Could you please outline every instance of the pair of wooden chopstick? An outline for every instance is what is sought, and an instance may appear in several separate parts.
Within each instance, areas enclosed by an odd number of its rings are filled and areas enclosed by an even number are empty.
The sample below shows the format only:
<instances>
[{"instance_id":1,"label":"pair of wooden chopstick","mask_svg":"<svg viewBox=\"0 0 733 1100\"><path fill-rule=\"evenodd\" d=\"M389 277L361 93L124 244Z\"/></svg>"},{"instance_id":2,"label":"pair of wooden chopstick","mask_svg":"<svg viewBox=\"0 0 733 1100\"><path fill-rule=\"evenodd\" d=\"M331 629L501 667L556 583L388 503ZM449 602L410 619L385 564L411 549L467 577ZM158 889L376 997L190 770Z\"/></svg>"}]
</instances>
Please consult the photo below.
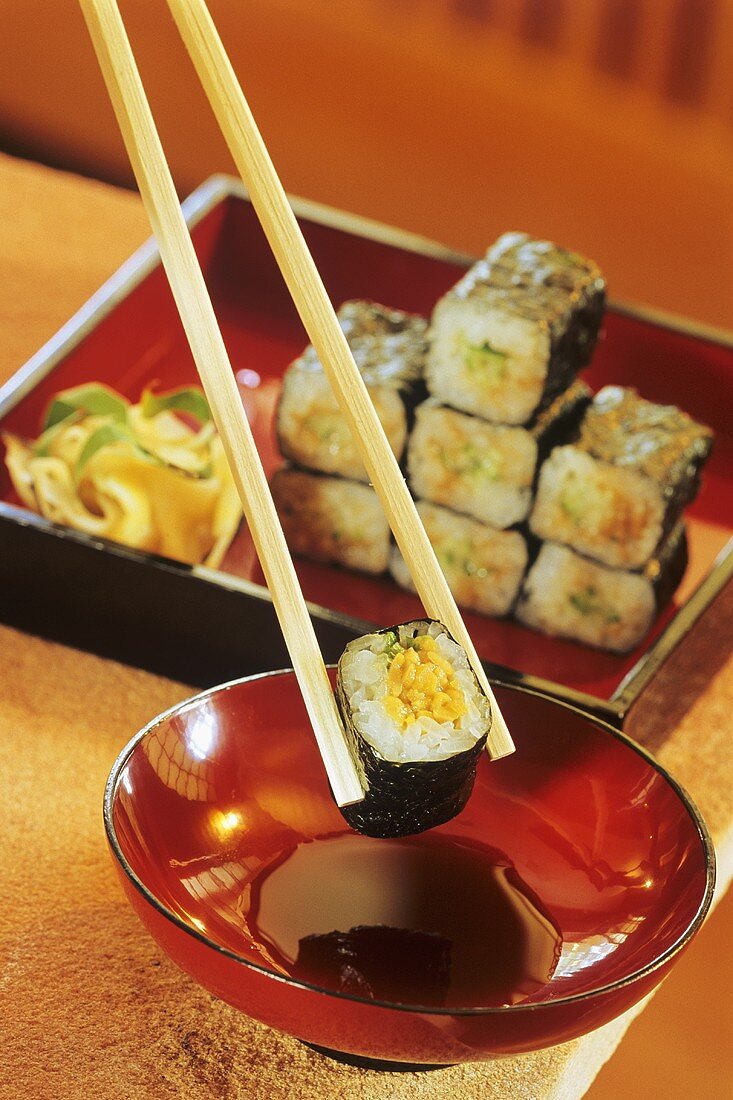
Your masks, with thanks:
<instances>
[{"instance_id":1,"label":"pair of wooden chopstick","mask_svg":"<svg viewBox=\"0 0 733 1100\"><path fill-rule=\"evenodd\" d=\"M226 453L336 801L340 806L362 799L363 790L347 745L320 650L237 388L236 383L117 4L117 0L80 1L186 334ZM492 760L509 754L515 749L481 663L433 551L326 292L204 0L167 0L309 337L320 358L428 616L441 621L463 647L492 706L493 720L487 747Z\"/></svg>"}]
</instances>

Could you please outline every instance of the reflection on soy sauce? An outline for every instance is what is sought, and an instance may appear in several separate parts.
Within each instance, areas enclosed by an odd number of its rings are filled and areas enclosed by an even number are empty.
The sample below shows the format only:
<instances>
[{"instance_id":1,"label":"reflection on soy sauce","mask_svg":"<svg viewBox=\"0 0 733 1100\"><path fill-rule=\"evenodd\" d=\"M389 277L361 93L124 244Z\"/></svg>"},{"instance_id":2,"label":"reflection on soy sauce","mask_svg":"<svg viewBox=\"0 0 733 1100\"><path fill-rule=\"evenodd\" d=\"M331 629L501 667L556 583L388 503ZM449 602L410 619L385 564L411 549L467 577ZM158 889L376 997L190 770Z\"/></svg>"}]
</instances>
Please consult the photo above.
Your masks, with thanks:
<instances>
[{"instance_id":1,"label":"reflection on soy sauce","mask_svg":"<svg viewBox=\"0 0 733 1100\"><path fill-rule=\"evenodd\" d=\"M518 1003L546 986L560 956L561 936L553 921L504 854L460 838L431 834L391 841L344 834L299 844L263 868L248 885L248 905L241 908L248 938L268 962L293 978L340 992L397 1003L449 1007L493 1006Z\"/></svg>"}]
</instances>

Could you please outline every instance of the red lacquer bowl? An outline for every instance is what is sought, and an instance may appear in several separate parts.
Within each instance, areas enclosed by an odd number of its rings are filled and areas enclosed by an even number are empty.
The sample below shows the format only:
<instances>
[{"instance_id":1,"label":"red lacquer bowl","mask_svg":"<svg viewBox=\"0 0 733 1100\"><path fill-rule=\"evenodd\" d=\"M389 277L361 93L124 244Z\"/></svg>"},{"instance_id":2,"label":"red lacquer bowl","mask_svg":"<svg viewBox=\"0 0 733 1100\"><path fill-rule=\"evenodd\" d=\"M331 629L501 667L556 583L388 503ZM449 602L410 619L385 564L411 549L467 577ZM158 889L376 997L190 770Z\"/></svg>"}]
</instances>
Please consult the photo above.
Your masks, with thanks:
<instances>
[{"instance_id":1,"label":"red lacquer bowl","mask_svg":"<svg viewBox=\"0 0 733 1100\"><path fill-rule=\"evenodd\" d=\"M413 1065L448 1064L534 1050L578 1037L608 1022L657 986L701 925L711 900L715 877L713 848L702 820L688 797L654 760L621 733L561 703L521 688L497 687L497 694L517 744L516 754L497 763L481 760L473 796L459 817L413 842L449 853L500 856L558 934L558 955L545 983L508 1006L496 1002L496 990L486 999L438 1007L328 990L283 974L250 933L266 897L257 877L296 854L317 871L298 888L269 892L270 916L277 922L300 918L305 896L327 899L349 879L350 925L371 923L361 912L366 879L388 863L397 841L369 842L384 846L364 857L363 839L348 830L333 803L293 673L279 672L248 678L206 692L161 715L135 737L114 764L106 789L104 810L107 835L126 894L137 914L165 952L208 990L256 1019L322 1048L362 1058ZM435 882L433 895L447 912L453 906L479 907L478 894Z\"/></svg>"}]
</instances>

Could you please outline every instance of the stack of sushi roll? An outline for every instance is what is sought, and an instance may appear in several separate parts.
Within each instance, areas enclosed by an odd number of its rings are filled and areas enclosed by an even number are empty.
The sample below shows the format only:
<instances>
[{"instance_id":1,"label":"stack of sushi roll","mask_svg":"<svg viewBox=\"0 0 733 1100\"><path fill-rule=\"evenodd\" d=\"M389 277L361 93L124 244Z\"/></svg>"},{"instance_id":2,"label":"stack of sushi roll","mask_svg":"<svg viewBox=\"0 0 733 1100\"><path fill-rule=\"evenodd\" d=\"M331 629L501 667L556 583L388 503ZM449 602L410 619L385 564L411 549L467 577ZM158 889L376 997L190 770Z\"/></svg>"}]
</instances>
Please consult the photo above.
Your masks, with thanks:
<instances>
[{"instance_id":1,"label":"stack of sushi roll","mask_svg":"<svg viewBox=\"0 0 733 1100\"><path fill-rule=\"evenodd\" d=\"M605 282L596 265L580 256L523 234L510 233L503 235L436 305L432 318L425 379L431 397L418 407L407 455L408 477L420 512L457 601L469 609L492 615L506 615L515 603L527 565L528 551L524 536L513 528L529 517L539 466L552 447L574 430L591 398L590 389L574 376L588 362L596 342L604 308ZM412 587L400 553L393 549L390 568L397 583Z\"/></svg>"},{"instance_id":2,"label":"stack of sushi roll","mask_svg":"<svg viewBox=\"0 0 733 1100\"><path fill-rule=\"evenodd\" d=\"M712 446L712 432L678 409L641 399L634 390L610 385L596 395L575 375L591 361L605 306L605 280L595 263L579 255L521 233L506 233L438 302L429 321L364 301L346 302L338 315L396 458L403 462L418 511L457 603L490 617L511 615L532 628L620 654L636 646L683 576L688 559L683 510L697 492L701 470ZM287 371L277 417L278 444L290 464L274 475L273 492L289 545L299 555L375 574L388 570L399 585L414 592L413 584L313 347L309 347Z\"/></svg>"},{"instance_id":3,"label":"stack of sushi roll","mask_svg":"<svg viewBox=\"0 0 733 1100\"><path fill-rule=\"evenodd\" d=\"M635 646L649 628L656 611L675 589L686 567L686 538L681 513L697 492L701 469L712 447L712 432L675 407L658 405L641 398L631 389L608 385L596 395L585 414L575 442L555 448L541 469L536 498L529 522L532 533L544 542L526 579L516 616L529 626L621 653Z\"/></svg>"},{"instance_id":4,"label":"stack of sushi roll","mask_svg":"<svg viewBox=\"0 0 733 1100\"><path fill-rule=\"evenodd\" d=\"M277 411L276 428L280 450L290 464L277 472L272 482L272 491L288 543L293 551L313 559L376 574L386 572L390 549L389 528L349 430L314 348L310 345L287 370ZM338 317L396 459L401 460L412 421L414 406L424 395L423 375L427 326L426 319L366 301L349 301L338 310Z\"/></svg>"}]
</instances>

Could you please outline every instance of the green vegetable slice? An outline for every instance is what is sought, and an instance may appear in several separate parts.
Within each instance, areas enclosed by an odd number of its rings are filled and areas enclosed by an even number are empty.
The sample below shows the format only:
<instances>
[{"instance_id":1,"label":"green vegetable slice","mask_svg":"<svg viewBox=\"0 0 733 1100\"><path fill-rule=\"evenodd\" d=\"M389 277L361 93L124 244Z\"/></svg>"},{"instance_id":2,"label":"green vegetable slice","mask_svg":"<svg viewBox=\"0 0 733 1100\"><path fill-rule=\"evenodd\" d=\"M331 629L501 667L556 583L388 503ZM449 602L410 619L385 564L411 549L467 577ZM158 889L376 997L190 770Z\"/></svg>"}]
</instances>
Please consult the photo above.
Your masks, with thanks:
<instances>
[{"instance_id":1,"label":"green vegetable slice","mask_svg":"<svg viewBox=\"0 0 733 1100\"><path fill-rule=\"evenodd\" d=\"M599 615L608 623L613 624L620 621L620 616L608 605L603 603L598 597L598 591L594 586L588 585L583 591L572 593L569 597L570 604L583 615Z\"/></svg>"},{"instance_id":2,"label":"green vegetable slice","mask_svg":"<svg viewBox=\"0 0 733 1100\"><path fill-rule=\"evenodd\" d=\"M481 450L471 443L467 443L451 450L447 448L440 448L439 452L441 460L446 469L461 476L473 476L494 481L502 474L503 460L501 454L488 448Z\"/></svg>"},{"instance_id":3,"label":"green vegetable slice","mask_svg":"<svg viewBox=\"0 0 733 1100\"><path fill-rule=\"evenodd\" d=\"M576 526L581 523L588 507L588 502L583 487L574 481L570 481L567 487L560 497L559 502L562 511Z\"/></svg>"},{"instance_id":4,"label":"green vegetable slice","mask_svg":"<svg viewBox=\"0 0 733 1100\"><path fill-rule=\"evenodd\" d=\"M47 411L44 424L44 432L58 424L79 413L89 415L111 416L115 421L125 421L129 404L126 400L109 388L98 383L82 385L60 392L52 401Z\"/></svg>"},{"instance_id":5,"label":"green vegetable slice","mask_svg":"<svg viewBox=\"0 0 733 1100\"><path fill-rule=\"evenodd\" d=\"M150 418L163 411L168 410L185 412L197 418L200 422L205 423L211 420L211 412L205 396L201 390L195 387L185 387L163 394L155 394L149 390L145 390L141 398L141 405L143 414L146 418Z\"/></svg>"},{"instance_id":6,"label":"green vegetable slice","mask_svg":"<svg viewBox=\"0 0 733 1100\"><path fill-rule=\"evenodd\" d=\"M486 374L491 382L497 382L504 379L506 375L506 364L507 354L495 348L487 341L477 344L464 341L464 362L469 371L482 373Z\"/></svg>"},{"instance_id":7,"label":"green vegetable slice","mask_svg":"<svg viewBox=\"0 0 733 1100\"><path fill-rule=\"evenodd\" d=\"M306 429L321 442L326 443L339 434L340 425L337 418L326 413L316 413L311 416L305 425Z\"/></svg>"},{"instance_id":8,"label":"green vegetable slice","mask_svg":"<svg viewBox=\"0 0 733 1100\"><path fill-rule=\"evenodd\" d=\"M205 480L213 476L213 466L210 462L199 470L194 472L183 469L163 460L159 456L143 447L135 437L131 430L125 425L113 423L100 426L89 438L83 448L75 466L74 475L76 482L80 479L85 467L98 451L116 442L123 441L131 443L138 455L148 462L157 466L166 467L184 477L191 477L198 480Z\"/></svg>"}]
</instances>

